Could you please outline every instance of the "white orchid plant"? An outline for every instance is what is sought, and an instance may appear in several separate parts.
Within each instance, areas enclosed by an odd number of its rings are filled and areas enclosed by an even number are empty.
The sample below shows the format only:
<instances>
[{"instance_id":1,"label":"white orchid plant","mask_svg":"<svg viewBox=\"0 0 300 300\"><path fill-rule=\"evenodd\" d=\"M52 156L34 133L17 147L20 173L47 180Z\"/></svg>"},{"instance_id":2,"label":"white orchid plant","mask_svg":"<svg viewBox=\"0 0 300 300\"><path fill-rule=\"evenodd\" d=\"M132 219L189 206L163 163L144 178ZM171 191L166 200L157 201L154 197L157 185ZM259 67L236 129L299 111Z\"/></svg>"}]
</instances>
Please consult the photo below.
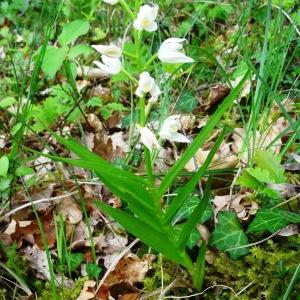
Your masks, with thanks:
<instances>
[{"instance_id":1,"label":"white orchid plant","mask_svg":"<svg viewBox=\"0 0 300 300\"><path fill-rule=\"evenodd\" d=\"M93 153L74 140L64 138L53 133L56 139L77 155L79 159L74 159L44 154L44 156L80 167L92 170L107 187L114 194L127 204L129 210L115 209L102 202L96 202L100 209L124 226L131 233L139 238L146 244L178 264L184 266L191 275L195 288L200 290L203 282L206 247L206 242L201 243L196 261L192 260L186 248L192 231L202 217L208 203L210 195L209 179L202 199L178 232L175 227L174 219L178 211L205 173L219 147L227 130L222 131L202 166L198 168L187 182L179 191L168 206L162 200L164 195L173 185L183 168L193 157L197 151L205 142L216 126L220 125L220 121L224 113L228 110L239 93L248 75L245 76L209 119L206 125L194 139L187 137L181 132L181 123L178 115L172 115L166 118L155 132L149 129L148 118L154 104L158 103L166 91L163 82L153 76L150 72L156 59L165 64L193 63L195 61L183 52L183 45L185 39L174 37L168 38L162 43L157 52L150 57L141 57L141 46L143 30L154 35L159 25L157 21L159 10L158 6L147 4L141 5L141 0L134 0L134 9L124 0L102 0L108 5L120 6L128 15L131 21L135 51L135 55L127 55L120 45L113 44L92 46L101 56L101 61L92 62L103 71L112 76L122 73L130 80L134 88L137 106L139 110L139 122L135 125L139 140L144 146L144 163L146 171L145 177L133 173L127 170L115 166ZM186 143L187 148L166 174L159 175L160 183L159 186L152 168L155 158L154 152L161 148L164 139L174 143ZM127 56L136 64L138 72L132 74L124 68L124 62ZM142 66L142 62L147 61Z\"/></svg>"}]
</instances>

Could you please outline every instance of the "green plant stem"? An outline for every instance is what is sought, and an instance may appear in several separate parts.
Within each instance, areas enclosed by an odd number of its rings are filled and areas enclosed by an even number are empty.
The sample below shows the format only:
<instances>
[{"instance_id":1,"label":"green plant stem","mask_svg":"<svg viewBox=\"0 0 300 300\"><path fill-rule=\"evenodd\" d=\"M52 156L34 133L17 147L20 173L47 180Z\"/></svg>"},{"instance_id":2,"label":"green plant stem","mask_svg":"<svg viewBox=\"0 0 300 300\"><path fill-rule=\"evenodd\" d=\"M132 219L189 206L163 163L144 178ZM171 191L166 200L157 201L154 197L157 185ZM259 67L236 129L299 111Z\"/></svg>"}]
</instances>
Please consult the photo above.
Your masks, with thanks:
<instances>
[{"instance_id":1,"label":"green plant stem","mask_svg":"<svg viewBox=\"0 0 300 300\"><path fill-rule=\"evenodd\" d=\"M135 45L136 57L136 61L139 72L141 72L142 68L141 63L141 59L140 46L141 36L141 32L137 30L134 30L134 39Z\"/></svg>"},{"instance_id":2,"label":"green plant stem","mask_svg":"<svg viewBox=\"0 0 300 300\"><path fill-rule=\"evenodd\" d=\"M140 0L135 0L135 11L134 15L137 16L140 6Z\"/></svg>"},{"instance_id":3,"label":"green plant stem","mask_svg":"<svg viewBox=\"0 0 300 300\"><path fill-rule=\"evenodd\" d=\"M148 148L144 147L144 154L145 158L146 170L147 174L148 182L151 188L154 188L154 178L152 168L151 154Z\"/></svg>"},{"instance_id":4,"label":"green plant stem","mask_svg":"<svg viewBox=\"0 0 300 300\"><path fill-rule=\"evenodd\" d=\"M122 69L121 72L127 76L130 80L136 83L138 83L138 80L134 78L131 74L124 69Z\"/></svg>"},{"instance_id":5,"label":"green plant stem","mask_svg":"<svg viewBox=\"0 0 300 300\"><path fill-rule=\"evenodd\" d=\"M124 56L126 56L133 59L136 59L136 55L134 55L128 52L123 50L122 52Z\"/></svg>"},{"instance_id":6,"label":"green plant stem","mask_svg":"<svg viewBox=\"0 0 300 300\"><path fill-rule=\"evenodd\" d=\"M146 122L145 104L145 100L144 97L140 97L142 98L139 98L139 102L140 118L140 123L141 127L144 127Z\"/></svg>"},{"instance_id":7,"label":"green plant stem","mask_svg":"<svg viewBox=\"0 0 300 300\"><path fill-rule=\"evenodd\" d=\"M157 57L157 53L155 53L155 54L150 57L150 58L146 63L143 68L143 70L147 70L152 63Z\"/></svg>"},{"instance_id":8,"label":"green plant stem","mask_svg":"<svg viewBox=\"0 0 300 300\"><path fill-rule=\"evenodd\" d=\"M134 15L133 13L127 4L124 0L119 0L119 2L121 5L129 15L132 19L134 19Z\"/></svg>"}]
</instances>

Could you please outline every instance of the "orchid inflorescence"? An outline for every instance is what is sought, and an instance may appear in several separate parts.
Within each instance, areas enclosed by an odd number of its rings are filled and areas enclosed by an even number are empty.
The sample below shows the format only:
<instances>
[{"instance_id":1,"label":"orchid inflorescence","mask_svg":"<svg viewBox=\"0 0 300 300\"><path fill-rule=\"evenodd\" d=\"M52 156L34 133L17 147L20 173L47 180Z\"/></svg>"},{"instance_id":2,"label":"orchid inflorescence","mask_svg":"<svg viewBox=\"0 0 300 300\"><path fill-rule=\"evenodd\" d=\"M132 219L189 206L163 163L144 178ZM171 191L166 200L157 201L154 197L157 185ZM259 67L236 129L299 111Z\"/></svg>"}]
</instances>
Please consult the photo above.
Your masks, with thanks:
<instances>
[{"instance_id":1,"label":"orchid inflorescence","mask_svg":"<svg viewBox=\"0 0 300 300\"><path fill-rule=\"evenodd\" d=\"M139 75L139 81L123 68L121 59L124 54L122 49L115 44L105 45L93 45L92 47L101 54L102 62L94 61L93 63L103 71L109 75L115 75L121 72L128 76L131 80L135 82L137 86L135 93L141 103L140 108L141 120L138 129L141 136L141 143L151 152L155 149L159 149L160 145L155 135L145 123L152 105L156 103L159 97L162 93L155 79L150 74L147 69L156 57L163 63L169 64L188 63L195 62L192 58L185 55L181 50L186 39L173 37L165 40L161 45L157 53L149 61L141 71ZM131 17L133 24L136 49L136 58L138 65L140 62L140 50L139 52L141 33L142 31L153 32L158 29L158 25L156 19L158 15L159 8L156 4L152 6L147 4L140 6L134 14L124 0L103 0L106 4L114 5L119 3ZM167 118L162 125L158 133L161 140L168 140L172 142L189 143L189 139L177 131L181 130L180 116L174 115ZM144 98L150 96L147 107L145 110Z\"/></svg>"}]
</instances>

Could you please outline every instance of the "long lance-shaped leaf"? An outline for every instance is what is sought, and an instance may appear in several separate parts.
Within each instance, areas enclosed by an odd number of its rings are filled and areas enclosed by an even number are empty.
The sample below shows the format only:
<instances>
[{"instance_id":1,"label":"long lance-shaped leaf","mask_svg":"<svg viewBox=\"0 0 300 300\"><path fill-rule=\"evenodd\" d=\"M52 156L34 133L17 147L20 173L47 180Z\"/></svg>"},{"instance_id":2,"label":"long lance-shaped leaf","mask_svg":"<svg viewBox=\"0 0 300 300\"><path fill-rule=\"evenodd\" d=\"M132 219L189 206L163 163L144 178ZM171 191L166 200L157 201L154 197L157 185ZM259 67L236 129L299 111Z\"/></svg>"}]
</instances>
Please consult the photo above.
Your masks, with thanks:
<instances>
[{"instance_id":1,"label":"long lance-shaped leaf","mask_svg":"<svg viewBox=\"0 0 300 300\"><path fill-rule=\"evenodd\" d=\"M157 197L162 197L163 195L171 185L180 172L188 162L195 154L200 147L204 144L207 138L215 127L219 122L222 116L229 108L238 95L242 88L245 81L248 77L248 71L243 78L235 88L231 92L229 95L222 103L210 118L205 126L197 136L177 162L173 165L165 176L160 185L158 189Z\"/></svg>"},{"instance_id":2,"label":"long lance-shaped leaf","mask_svg":"<svg viewBox=\"0 0 300 300\"><path fill-rule=\"evenodd\" d=\"M137 219L132 215L119 209L115 209L101 202L97 201L96 204L99 208L114 219L119 223L126 228L127 231L139 238L146 244L170 259L176 263L180 264L190 269L191 268L190 264L186 263L183 255L181 255L178 249L174 249L174 245L169 241L168 232L164 235L157 231L152 229L148 225Z\"/></svg>"},{"instance_id":3,"label":"long lance-shaped leaf","mask_svg":"<svg viewBox=\"0 0 300 300\"><path fill-rule=\"evenodd\" d=\"M124 183L122 185L123 192L125 188L128 190L130 186L132 187L130 190L131 194L135 194L136 198L140 200L141 204L150 209L154 209L154 203L152 198L149 193L144 187L144 182L137 182L131 177L119 176L121 170L113 167L109 168L103 167L103 165L84 160L79 159L75 159L65 158L53 155L41 153L41 152L25 147L23 147L31 152L42 155L56 161L59 161L74 165L79 167L89 169L99 173L97 175L101 174L101 176L110 177L110 182L115 183L115 185L120 185L120 183Z\"/></svg>"},{"instance_id":4,"label":"long lance-shaped leaf","mask_svg":"<svg viewBox=\"0 0 300 300\"><path fill-rule=\"evenodd\" d=\"M114 194L119 197L123 200L126 201L132 212L136 214L139 218L145 222L151 227L158 231L162 231L162 225L161 218L159 218L157 210L153 207L153 200L148 191L143 188L140 184L133 181L124 177L118 178L116 174L111 174L111 170L103 169L99 165L89 162L82 160L76 159L64 158L52 155L44 154L45 156L50 158L54 160L60 161L74 165L83 168L90 169L95 171L97 175L103 182L112 192ZM29 150L34 153L38 153L40 152L30 149ZM116 172L120 169L115 169Z\"/></svg>"},{"instance_id":5,"label":"long lance-shaped leaf","mask_svg":"<svg viewBox=\"0 0 300 300\"><path fill-rule=\"evenodd\" d=\"M70 150L76 154L81 158L87 161L89 161L102 167L108 169L106 170L118 171L118 176L121 177L130 178L138 182L146 184L146 180L129 172L113 166L108 162L83 146L74 139L73 138L67 139L60 136L53 132L50 133L55 137L57 141L64 145Z\"/></svg>"},{"instance_id":6,"label":"long lance-shaped leaf","mask_svg":"<svg viewBox=\"0 0 300 300\"><path fill-rule=\"evenodd\" d=\"M146 208L145 207L141 202L136 199L130 194L125 191L124 192L119 190L120 185L115 186L115 185L110 182L112 181L105 179L107 178L102 178L102 180L106 187L115 195L119 197L128 204L129 209L140 219L144 222L150 227L154 230L155 230L162 233L164 232L162 226L161 221L157 215L157 212L151 208L152 209ZM96 174L101 178L97 173Z\"/></svg>"},{"instance_id":7,"label":"long lance-shaped leaf","mask_svg":"<svg viewBox=\"0 0 300 300\"><path fill-rule=\"evenodd\" d=\"M179 192L167 209L164 222L167 223L171 223L174 217L178 210L182 205L185 200L193 190L194 189L196 185L204 174L209 166L215 154L219 148L223 140L227 130L227 127L225 126L222 131L218 138L213 147L210 151L205 161L201 167L199 169L192 177L188 183L182 188L181 188Z\"/></svg>"},{"instance_id":8,"label":"long lance-shaped leaf","mask_svg":"<svg viewBox=\"0 0 300 300\"><path fill-rule=\"evenodd\" d=\"M200 247L197 259L194 267L193 278L193 283L195 287L198 291L201 291L202 289L203 282L204 278L205 266L205 260L206 248L207 248L205 243L204 241Z\"/></svg>"},{"instance_id":9,"label":"long lance-shaped leaf","mask_svg":"<svg viewBox=\"0 0 300 300\"><path fill-rule=\"evenodd\" d=\"M191 215L188 219L179 235L178 244L179 249L185 248L191 233L197 223L199 223L207 206L208 202L210 198L211 178L212 177L209 177L206 186L205 191L203 197Z\"/></svg>"}]
</instances>

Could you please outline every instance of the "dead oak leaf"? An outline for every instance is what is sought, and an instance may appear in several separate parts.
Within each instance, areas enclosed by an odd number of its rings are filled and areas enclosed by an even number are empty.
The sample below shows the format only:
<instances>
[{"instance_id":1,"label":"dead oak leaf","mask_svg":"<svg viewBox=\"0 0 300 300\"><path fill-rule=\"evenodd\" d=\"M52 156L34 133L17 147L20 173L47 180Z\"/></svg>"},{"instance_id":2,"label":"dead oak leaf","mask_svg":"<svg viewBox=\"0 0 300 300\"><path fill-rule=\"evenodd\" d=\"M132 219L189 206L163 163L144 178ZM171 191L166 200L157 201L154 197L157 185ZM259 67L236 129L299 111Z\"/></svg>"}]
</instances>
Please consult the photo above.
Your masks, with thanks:
<instances>
[{"instance_id":1,"label":"dead oak leaf","mask_svg":"<svg viewBox=\"0 0 300 300\"><path fill-rule=\"evenodd\" d=\"M43 248L43 241L41 235L40 229L37 220L17 221L16 222L13 218L10 224L4 233L10 236L12 241L16 241L19 248L24 240L28 242L33 245L37 246L39 248ZM52 217L51 212L43 216L40 216L42 222L43 230L45 234L48 247L50 248L54 247L56 239L55 228Z\"/></svg>"},{"instance_id":2,"label":"dead oak leaf","mask_svg":"<svg viewBox=\"0 0 300 300\"><path fill-rule=\"evenodd\" d=\"M84 284L83 289L81 291L80 295L78 296L76 300L85 300L94 299L95 297L95 290L96 282L92 280L87 280Z\"/></svg>"},{"instance_id":3,"label":"dead oak leaf","mask_svg":"<svg viewBox=\"0 0 300 300\"><path fill-rule=\"evenodd\" d=\"M211 87L209 96L208 97L205 101L203 109L206 111L208 111L222 101L230 92L230 88L226 85L224 85L218 84L217 86Z\"/></svg>"},{"instance_id":4,"label":"dead oak leaf","mask_svg":"<svg viewBox=\"0 0 300 300\"><path fill-rule=\"evenodd\" d=\"M142 282L146 274L151 267L151 264L154 259L155 255L147 255L142 259L132 253L121 259L118 263L114 270L111 272L105 282L111 284L117 283L123 281L127 281L131 283Z\"/></svg>"},{"instance_id":5,"label":"dead oak leaf","mask_svg":"<svg viewBox=\"0 0 300 300\"><path fill-rule=\"evenodd\" d=\"M115 299L120 300L136 300L138 299L140 294L139 290L134 287L131 283L126 281L123 281L118 283L110 285L109 288L110 295Z\"/></svg>"},{"instance_id":6,"label":"dead oak leaf","mask_svg":"<svg viewBox=\"0 0 300 300\"><path fill-rule=\"evenodd\" d=\"M58 205L57 203L56 209L58 214L62 214L65 218L69 220L70 224L74 225L78 223L82 220L83 216L83 215L82 211L80 207L72 197L65 197Z\"/></svg>"}]
</instances>

